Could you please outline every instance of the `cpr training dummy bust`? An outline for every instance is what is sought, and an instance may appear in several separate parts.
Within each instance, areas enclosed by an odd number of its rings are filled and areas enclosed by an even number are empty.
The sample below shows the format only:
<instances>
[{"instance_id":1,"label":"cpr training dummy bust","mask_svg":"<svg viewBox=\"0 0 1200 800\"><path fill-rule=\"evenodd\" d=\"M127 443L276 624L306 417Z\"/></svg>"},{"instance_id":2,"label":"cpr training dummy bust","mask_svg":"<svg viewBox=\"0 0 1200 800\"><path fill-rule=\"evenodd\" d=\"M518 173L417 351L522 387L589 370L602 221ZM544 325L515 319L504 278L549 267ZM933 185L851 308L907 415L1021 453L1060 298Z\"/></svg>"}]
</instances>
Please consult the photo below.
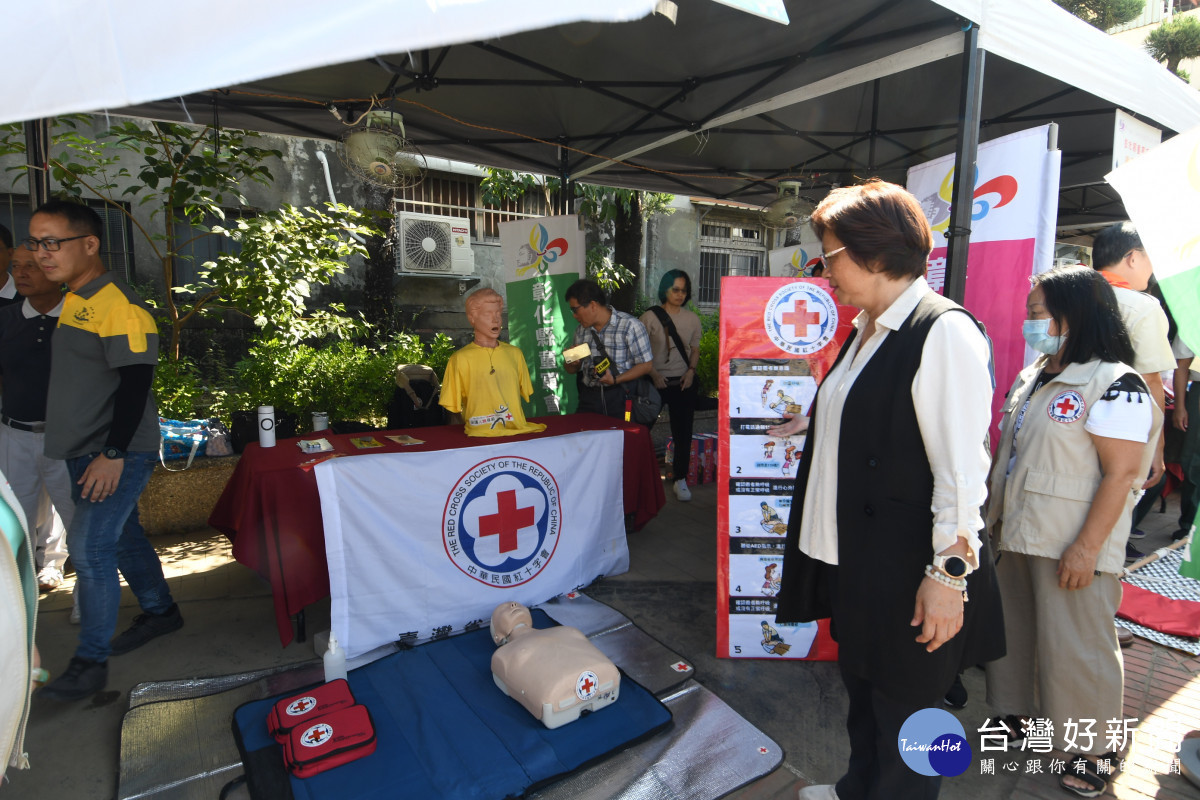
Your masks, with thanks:
<instances>
[{"instance_id":1,"label":"cpr training dummy bust","mask_svg":"<svg viewBox=\"0 0 1200 800\"><path fill-rule=\"evenodd\" d=\"M517 602L506 602L495 608L491 620L491 635L498 648L490 661L494 682L505 694L513 698L549 729L554 729L616 702L620 686L620 673L613 663L576 628L563 626L535 630L529 609Z\"/></svg>"},{"instance_id":2,"label":"cpr training dummy bust","mask_svg":"<svg viewBox=\"0 0 1200 800\"><path fill-rule=\"evenodd\" d=\"M439 403L449 412L458 416L464 421L466 434L471 436L494 437L541 431L545 430L545 424L526 422L521 401L529 399L533 389L524 357L519 349L500 340L503 300L493 289L483 288L466 297L465 308L468 321L474 329L474 340L453 354L447 365Z\"/></svg>"}]
</instances>

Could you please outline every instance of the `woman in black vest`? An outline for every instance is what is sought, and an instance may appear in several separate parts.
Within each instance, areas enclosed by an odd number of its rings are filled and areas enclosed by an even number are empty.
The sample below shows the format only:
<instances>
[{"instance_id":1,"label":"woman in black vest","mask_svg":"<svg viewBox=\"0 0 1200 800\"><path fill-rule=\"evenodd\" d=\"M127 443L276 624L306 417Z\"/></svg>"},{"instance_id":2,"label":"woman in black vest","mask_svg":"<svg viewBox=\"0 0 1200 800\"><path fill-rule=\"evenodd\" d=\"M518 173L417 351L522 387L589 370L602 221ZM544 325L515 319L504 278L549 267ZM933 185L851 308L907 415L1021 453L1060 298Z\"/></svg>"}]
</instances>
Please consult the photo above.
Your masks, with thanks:
<instances>
[{"instance_id":1,"label":"woman in black vest","mask_svg":"<svg viewBox=\"0 0 1200 800\"><path fill-rule=\"evenodd\" d=\"M850 758L846 773L836 784L802 789L801 800L900 800L937 798L942 774L960 774L942 763L915 771L896 745L902 725L916 712L940 705L960 668L1004 655L1003 626L992 560L980 516L989 461L986 443L992 388L989 344L970 313L933 292L923 278L933 235L916 199L901 187L876 180L833 191L816 209L811 223L823 246L822 264L839 303L860 308L853 331L819 390L809 420L797 416L767 432L777 437L809 430L797 475L776 621L803 622L829 617L839 648L838 663L849 697Z\"/></svg>"}]
</instances>

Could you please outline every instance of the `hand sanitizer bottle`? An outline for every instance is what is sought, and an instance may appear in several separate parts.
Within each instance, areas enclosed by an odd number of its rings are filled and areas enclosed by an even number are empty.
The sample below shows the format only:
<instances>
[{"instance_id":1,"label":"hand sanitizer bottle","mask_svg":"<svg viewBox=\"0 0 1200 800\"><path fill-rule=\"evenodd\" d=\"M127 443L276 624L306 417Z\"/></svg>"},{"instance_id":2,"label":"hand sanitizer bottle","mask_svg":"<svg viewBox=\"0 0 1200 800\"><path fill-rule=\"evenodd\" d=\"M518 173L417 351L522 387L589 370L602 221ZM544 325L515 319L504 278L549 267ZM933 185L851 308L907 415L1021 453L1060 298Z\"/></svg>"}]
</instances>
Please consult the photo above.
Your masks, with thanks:
<instances>
[{"instance_id":1,"label":"hand sanitizer bottle","mask_svg":"<svg viewBox=\"0 0 1200 800\"><path fill-rule=\"evenodd\" d=\"M332 629L329 635L328 647L323 656L325 678L326 682L347 678L347 671L345 653L339 644Z\"/></svg>"}]
</instances>

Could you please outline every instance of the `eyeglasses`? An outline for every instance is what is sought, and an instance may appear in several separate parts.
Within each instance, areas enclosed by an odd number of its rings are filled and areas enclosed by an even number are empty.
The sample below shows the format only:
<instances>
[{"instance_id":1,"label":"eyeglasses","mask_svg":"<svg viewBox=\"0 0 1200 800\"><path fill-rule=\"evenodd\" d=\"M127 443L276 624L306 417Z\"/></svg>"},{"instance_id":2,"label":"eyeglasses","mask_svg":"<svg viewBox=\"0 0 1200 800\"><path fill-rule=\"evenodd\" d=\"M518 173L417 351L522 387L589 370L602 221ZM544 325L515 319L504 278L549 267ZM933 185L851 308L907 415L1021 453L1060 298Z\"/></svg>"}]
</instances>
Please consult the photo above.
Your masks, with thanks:
<instances>
[{"instance_id":1,"label":"eyeglasses","mask_svg":"<svg viewBox=\"0 0 1200 800\"><path fill-rule=\"evenodd\" d=\"M37 251L39 246L46 251L53 252L60 251L62 243L83 238L87 238L90 234L59 238L47 238L39 239L31 237L25 239L21 242L27 250L33 251Z\"/></svg>"},{"instance_id":2,"label":"eyeglasses","mask_svg":"<svg viewBox=\"0 0 1200 800\"><path fill-rule=\"evenodd\" d=\"M569 308L572 314L577 316L582 307L584 306L580 305L570 305L569 303Z\"/></svg>"},{"instance_id":3,"label":"eyeglasses","mask_svg":"<svg viewBox=\"0 0 1200 800\"><path fill-rule=\"evenodd\" d=\"M843 246L828 253L821 252L817 257L825 270L829 269L829 259L846 249L847 246Z\"/></svg>"}]
</instances>

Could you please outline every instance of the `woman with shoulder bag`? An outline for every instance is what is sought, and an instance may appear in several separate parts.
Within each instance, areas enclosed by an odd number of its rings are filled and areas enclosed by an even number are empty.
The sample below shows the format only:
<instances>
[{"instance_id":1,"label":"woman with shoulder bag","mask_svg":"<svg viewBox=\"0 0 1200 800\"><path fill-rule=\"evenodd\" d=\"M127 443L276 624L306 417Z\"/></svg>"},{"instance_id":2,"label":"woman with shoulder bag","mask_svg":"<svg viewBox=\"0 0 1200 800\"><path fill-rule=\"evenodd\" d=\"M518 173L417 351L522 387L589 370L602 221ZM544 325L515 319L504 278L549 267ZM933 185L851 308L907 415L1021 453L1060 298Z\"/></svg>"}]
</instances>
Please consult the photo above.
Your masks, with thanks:
<instances>
[{"instance_id":1,"label":"woman with shoulder bag","mask_svg":"<svg viewBox=\"0 0 1200 800\"><path fill-rule=\"evenodd\" d=\"M661 304L646 311L640 318L649 336L653 357L650 378L662 396L663 404L669 408L674 451L672 470L675 496L681 501L690 501L691 495L687 485L694 414L697 400L696 365L698 360L701 325L699 317L685 307L692 297L690 276L682 270L671 270L664 274L659 286L658 296Z\"/></svg>"}]
</instances>

